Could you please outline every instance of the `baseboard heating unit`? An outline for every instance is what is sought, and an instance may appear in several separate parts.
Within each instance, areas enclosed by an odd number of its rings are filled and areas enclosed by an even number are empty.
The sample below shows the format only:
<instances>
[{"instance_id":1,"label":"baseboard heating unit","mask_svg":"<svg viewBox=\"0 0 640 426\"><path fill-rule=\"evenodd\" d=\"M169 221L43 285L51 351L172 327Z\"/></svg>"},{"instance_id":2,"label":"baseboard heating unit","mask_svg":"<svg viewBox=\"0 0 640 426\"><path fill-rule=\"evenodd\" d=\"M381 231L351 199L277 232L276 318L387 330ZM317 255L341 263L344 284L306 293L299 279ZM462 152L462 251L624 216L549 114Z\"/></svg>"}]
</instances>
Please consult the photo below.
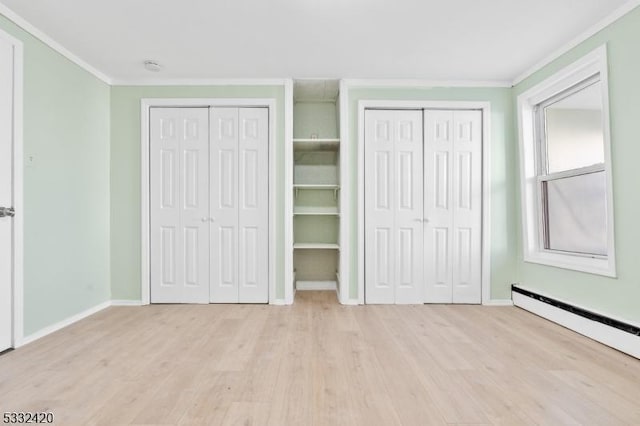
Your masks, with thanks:
<instances>
[{"instance_id":1,"label":"baseboard heating unit","mask_svg":"<svg viewBox=\"0 0 640 426\"><path fill-rule=\"evenodd\" d=\"M554 322L599 342L640 359L640 325L633 324L606 316L536 292L516 284L512 284L512 297L514 305Z\"/></svg>"}]
</instances>

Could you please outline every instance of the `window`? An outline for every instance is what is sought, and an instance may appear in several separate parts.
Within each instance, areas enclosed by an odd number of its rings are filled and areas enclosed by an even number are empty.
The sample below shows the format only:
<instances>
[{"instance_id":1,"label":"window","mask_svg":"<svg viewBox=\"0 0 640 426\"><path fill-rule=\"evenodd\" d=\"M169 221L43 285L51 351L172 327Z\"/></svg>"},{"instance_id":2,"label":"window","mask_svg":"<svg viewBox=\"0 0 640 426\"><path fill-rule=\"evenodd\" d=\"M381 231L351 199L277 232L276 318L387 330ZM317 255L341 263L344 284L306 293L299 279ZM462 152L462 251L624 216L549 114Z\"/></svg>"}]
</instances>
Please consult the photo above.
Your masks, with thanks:
<instances>
[{"instance_id":1,"label":"window","mask_svg":"<svg viewBox=\"0 0 640 426\"><path fill-rule=\"evenodd\" d=\"M609 150L606 51L604 47L595 51L519 96L518 107L520 135L523 231L525 261L611 276L615 276L613 229L613 209L611 193L611 170Z\"/></svg>"}]
</instances>

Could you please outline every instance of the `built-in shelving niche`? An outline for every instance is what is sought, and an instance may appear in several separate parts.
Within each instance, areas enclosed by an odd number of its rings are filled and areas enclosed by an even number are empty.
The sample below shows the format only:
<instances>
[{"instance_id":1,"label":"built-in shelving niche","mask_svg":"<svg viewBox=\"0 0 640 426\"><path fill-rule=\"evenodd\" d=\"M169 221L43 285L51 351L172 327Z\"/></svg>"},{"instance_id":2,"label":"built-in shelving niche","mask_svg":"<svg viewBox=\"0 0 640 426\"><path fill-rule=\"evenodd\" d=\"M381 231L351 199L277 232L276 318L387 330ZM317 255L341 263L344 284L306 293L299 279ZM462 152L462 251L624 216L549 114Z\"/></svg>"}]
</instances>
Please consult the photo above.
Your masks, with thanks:
<instances>
[{"instance_id":1,"label":"built-in shelving niche","mask_svg":"<svg viewBox=\"0 0 640 426\"><path fill-rule=\"evenodd\" d=\"M338 81L320 80L296 80L294 84L294 138L293 142L294 174L293 196L294 276L296 289L332 289L339 290L340 278L340 172L339 168L340 160Z\"/></svg>"}]
</instances>

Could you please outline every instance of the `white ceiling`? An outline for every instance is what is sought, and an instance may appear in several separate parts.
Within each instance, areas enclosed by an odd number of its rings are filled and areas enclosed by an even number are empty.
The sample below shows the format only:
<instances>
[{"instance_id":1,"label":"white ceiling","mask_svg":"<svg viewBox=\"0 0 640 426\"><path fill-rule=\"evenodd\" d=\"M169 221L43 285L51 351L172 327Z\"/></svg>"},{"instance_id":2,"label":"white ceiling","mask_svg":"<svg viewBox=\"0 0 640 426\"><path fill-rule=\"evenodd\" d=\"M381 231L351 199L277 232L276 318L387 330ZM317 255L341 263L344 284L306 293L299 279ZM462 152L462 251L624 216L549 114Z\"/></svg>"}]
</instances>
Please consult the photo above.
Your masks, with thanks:
<instances>
[{"instance_id":1,"label":"white ceiling","mask_svg":"<svg viewBox=\"0 0 640 426\"><path fill-rule=\"evenodd\" d=\"M624 4L627 0L107 0L31 0L0 0L6 6L93 67L116 80L140 80L152 78L373 78L377 79L398 78L441 80L510 81ZM164 66L160 73L150 73L142 65L145 59L155 59Z\"/></svg>"}]
</instances>

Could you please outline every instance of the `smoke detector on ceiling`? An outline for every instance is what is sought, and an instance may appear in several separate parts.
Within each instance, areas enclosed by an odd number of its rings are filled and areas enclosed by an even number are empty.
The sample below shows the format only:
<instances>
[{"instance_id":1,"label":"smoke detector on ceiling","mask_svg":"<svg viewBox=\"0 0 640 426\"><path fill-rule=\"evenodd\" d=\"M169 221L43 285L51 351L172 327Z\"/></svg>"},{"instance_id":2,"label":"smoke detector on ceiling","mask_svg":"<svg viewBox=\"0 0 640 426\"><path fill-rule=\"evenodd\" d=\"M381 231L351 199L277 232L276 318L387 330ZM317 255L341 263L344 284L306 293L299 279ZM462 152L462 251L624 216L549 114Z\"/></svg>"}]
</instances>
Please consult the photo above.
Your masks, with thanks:
<instances>
[{"instance_id":1,"label":"smoke detector on ceiling","mask_svg":"<svg viewBox=\"0 0 640 426\"><path fill-rule=\"evenodd\" d=\"M159 72L162 68L162 67L157 61L151 60L145 60L144 63L144 67L149 71L155 72Z\"/></svg>"}]
</instances>

